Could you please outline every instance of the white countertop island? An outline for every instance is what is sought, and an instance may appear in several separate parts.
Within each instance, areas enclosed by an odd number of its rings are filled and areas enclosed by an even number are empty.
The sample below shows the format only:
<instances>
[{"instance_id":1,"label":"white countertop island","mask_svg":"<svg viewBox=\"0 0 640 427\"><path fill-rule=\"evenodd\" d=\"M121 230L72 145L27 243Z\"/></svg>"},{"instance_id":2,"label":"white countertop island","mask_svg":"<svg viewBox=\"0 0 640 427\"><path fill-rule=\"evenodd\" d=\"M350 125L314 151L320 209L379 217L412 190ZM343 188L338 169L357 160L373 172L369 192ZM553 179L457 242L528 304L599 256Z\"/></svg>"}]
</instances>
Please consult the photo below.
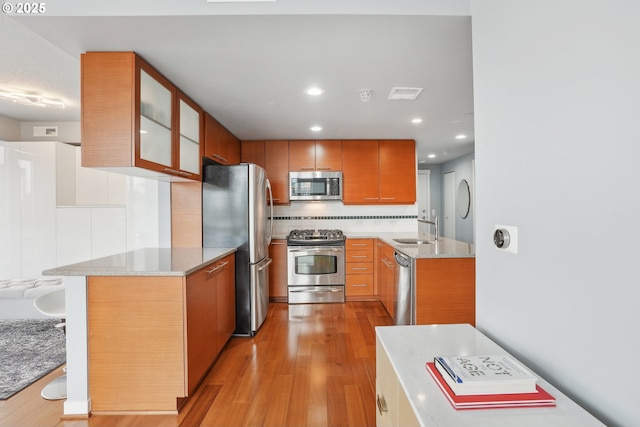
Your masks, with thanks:
<instances>
[{"instance_id":1,"label":"white countertop island","mask_svg":"<svg viewBox=\"0 0 640 427\"><path fill-rule=\"evenodd\" d=\"M539 379L538 384L556 398L556 407L548 407L456 410L452 407L426 369L425 363L433 360L435 356L450 355L490 355L507 354L507 352L479 331L468 324L453 324L451 325L392 326L376 327L377 353L376 391L380 400L380 377L388 373L380 372L381 367L390 362L391 373L398 381L399 395L404 394L409 404L403 407L402 404L394 406L401 412L403 408L412 410L418 425L432 427L542 427L574 427L605 426L603 424L557 389L534 372ZM394 423L387 412L382 416L378 413L378 425L407 425L406 422ZM388 391L385 399L390 400Z\"/></svg>"}]
</instances>

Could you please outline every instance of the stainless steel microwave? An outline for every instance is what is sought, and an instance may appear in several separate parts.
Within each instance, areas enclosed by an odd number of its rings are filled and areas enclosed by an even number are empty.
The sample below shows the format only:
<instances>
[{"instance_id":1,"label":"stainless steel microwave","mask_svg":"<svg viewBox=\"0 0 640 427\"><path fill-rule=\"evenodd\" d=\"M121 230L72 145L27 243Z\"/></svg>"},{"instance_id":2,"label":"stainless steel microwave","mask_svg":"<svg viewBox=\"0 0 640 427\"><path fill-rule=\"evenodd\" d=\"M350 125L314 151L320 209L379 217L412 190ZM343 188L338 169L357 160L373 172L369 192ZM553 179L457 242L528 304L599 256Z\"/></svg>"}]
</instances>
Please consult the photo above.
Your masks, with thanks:
<instances>
[{"instance_id":1,"label":"stainless steel microwave","mask_svg":"<svg viewBox=\"0 0 640 427\"><path fill-rule=\"evenodd\" d=\"M338 171L311 171L307 172L289 172L289 198L291 201L310 200L342 200L342 172Z\"/></svg>"}]
</instances>

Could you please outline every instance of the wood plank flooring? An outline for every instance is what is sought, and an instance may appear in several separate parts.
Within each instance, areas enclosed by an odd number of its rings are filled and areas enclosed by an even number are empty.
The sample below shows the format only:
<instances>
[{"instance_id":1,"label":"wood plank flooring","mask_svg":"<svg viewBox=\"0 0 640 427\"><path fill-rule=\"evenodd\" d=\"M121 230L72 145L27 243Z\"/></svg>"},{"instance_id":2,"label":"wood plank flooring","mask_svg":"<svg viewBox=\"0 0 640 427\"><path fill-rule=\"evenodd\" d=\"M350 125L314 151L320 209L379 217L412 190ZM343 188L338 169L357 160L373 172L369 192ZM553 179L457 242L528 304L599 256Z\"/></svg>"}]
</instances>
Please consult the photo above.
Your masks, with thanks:
<instances>
[{"instance_id":1,"label":"wood plank flooring","mask_svg":"<svg viewBox=\"0 0 640 427\"><path fill-rule=\"evenodd\" d=\"M43 379L6 401L0 401L0 426L65 427L135 427L258 426L374 426L376 417L375 398L375 326L392 324L391 319L379 301L351 302L343 304L319 304L289 305L285 303L271 303L266 321L255 337L232 337L220 356L196 392L187 402L178 415L96 415L84 420L61 420L62 402L50 402L39 399L39 391L47 380ZM60 374L52 373L50 379Z\"/></svg>"}]
</instances>

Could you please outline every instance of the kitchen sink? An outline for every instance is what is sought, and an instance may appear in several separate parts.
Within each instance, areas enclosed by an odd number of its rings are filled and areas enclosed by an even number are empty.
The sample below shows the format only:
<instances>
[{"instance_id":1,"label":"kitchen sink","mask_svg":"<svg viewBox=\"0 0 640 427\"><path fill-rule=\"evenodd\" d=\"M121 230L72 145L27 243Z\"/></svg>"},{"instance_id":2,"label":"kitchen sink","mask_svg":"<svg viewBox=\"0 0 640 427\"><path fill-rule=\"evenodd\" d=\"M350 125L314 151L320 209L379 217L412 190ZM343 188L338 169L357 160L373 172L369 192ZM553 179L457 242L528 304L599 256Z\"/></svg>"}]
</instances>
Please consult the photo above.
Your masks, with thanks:
<instances>
[{"instance_id":1,"label":"kitchen sink","mask_svg":"<svg viewBox=\"0 0 640 427\"><path fill-rule=\"evenodd\" d=\"M433 244L433 241L421 240L414 238L400 238L398 239L392 239L396 242L402 244Z\"/></svg>"}]
</instances>

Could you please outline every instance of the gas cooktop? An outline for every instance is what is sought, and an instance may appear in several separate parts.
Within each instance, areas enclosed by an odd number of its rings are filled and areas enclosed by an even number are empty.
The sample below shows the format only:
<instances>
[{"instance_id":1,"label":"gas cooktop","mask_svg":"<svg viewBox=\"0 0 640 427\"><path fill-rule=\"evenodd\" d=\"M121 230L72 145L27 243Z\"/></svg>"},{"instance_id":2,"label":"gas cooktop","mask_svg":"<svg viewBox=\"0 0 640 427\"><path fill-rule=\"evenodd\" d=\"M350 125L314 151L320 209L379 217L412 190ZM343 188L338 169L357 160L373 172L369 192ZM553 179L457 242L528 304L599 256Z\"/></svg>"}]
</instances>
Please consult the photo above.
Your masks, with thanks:
<instances>
[{"instance_id":1,"label":"gas cooktop","mask_svg":"<svg viewBox=\"0 0 640 427\"><path fill-rule=\"evenodd\" d=\"M287 238L288 245L292 246L299 245L339 245L344 244L345 236L341 230L330 230L326 229L320 230L291 230Z\"/></svg>"}]
</instances>

